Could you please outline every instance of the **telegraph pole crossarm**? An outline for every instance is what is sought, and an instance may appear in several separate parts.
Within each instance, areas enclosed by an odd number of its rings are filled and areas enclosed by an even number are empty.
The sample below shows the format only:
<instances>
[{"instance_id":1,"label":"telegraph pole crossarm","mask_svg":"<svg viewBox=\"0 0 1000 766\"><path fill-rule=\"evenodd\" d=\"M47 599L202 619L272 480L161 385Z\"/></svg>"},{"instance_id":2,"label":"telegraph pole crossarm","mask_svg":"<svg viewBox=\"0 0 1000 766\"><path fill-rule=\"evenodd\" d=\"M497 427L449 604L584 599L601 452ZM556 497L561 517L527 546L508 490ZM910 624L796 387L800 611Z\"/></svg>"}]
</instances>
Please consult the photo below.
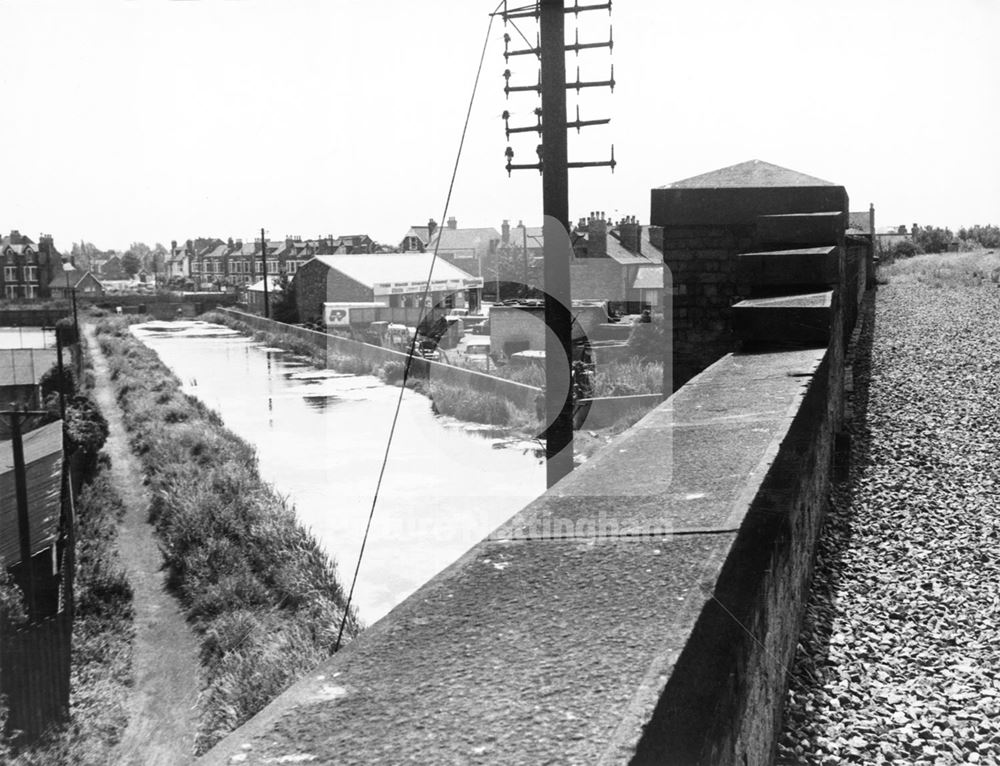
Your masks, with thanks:
<instances>
[{"instance_id":1,"label":"telegraph pole crossarm","mask_svg":"<svg viewBox=\"0 0 1000 766\"><path fill-rule=\"evenodd\" d=\"M609 29L609 39L605 41L588 42L582 43L579 40L579 35L576 31L574 43L564 45L564 50L568 52L573 52L579 55L580 50L585 50L605 48L613 49L613 34ZM540 43L533 47L523 49L511 50L507 48L511 40L510 35L505 33L504 37L505 47L504 57L506 61L512 56L532 55L539 56L541 51Z\"/></svg>"},{"instance_id":2,"label":"telegraph pole crossarm","mask_svg":"<svg viewBox=\"0 0 1000 766\"><path fill-rule=\"evenodd\" d=\"M577 67L577 77L576 81L571 83L567 82L565 86L567 90L571 90L575 89L578 93L582 88L603 87L609 87L612 92L616 83L614 79L614 67L612 63L611 67L609 79L601 81L581 81L579 67Z\"/></svg>"},{"instance_id":3,"label":"telegraph pole crossarm","mask_svg":"<svg viewBox=\"0 0 1000 766\"><path fill-rule=\"evenodd\" d=\"M503 16L505 20L524 18L539 19L539 11L536 4L510 11L507 10L505 5L505 9L496 13ZM568 14L572 13L577 15L582 12L598 10L608 10L610 15L612 8L612 2L609 0L609 2L601 4L582 6L575 2L573 6L565 7L563 13Z\"/></svg>"},{"instance_id":4,"label":"telegraph pole crossarm","mask_svg":"<svg viewBox=\"0 0 1000 766\"><path fill-rule=\"evenodd\" d=\"M602 167L609 167L613 173L617 163L614 156L614 147L612 144L611 151L611 156L610 160L604 161L591 161L571 162L567 164L569 168Z\"/></svg>"},{"instance_id":5,"label":"telegraph pole crossarm","mask_svg":"<svg viewBox=\"0 0 1000 766\"><path fill-rule=\"evenodd\" d=\"M512 75L508 68L503 74L506 82L504 90L506 96L513 92L534 92L538 94L542 94L542 82L541 71L539 70L537 82L535 85L510 86L509 80Z\"/></svg>"},{"instance_id":6,"label":"telegraph pole crossarm","mask_svg":"<svg viewBox=\"0 0 1000 766\"><path fill-rule=\"evenodd\" d=\"M579 134L581 127L588 127L592 126L605 125L610 123L610 118L591 120L580 120L579 107L577 104L576 111L576 120L572 122L567 122L567 128L576 128Z\"/></svg>"},{"instance_id":7,"label":"telegraph pole crossarm","mask_svg":"<svg viewBox=\"0 0 1000 766\"><path fill-rule=\"evenodd\" d=\"M541 144L537 147L538 163L513 163L514 149L509 145L505 151L507 173L517 170L539 170L543 179L543 216L544 316L547 329L545 347L545 429L547 483L550 488L573 470L573 419L574 401L571 376L573 357L570 272L571 256L568 192L568 170L574 168L616 166L612 144L610 161L568 162L567 130L608 124L610 119L581 120L578 106L575 121L567 121L567 91L606 86L613 90L615 84L613 65L608 80L582 81L578 66L575 82L566 83L566 53L598 48L613 49L613 36L609 29L608 41L580 43L578 31L571 45L565 44L565 14L605 9L611 12L611 2L581 6L577 0L568 8L563 0L539 0L534 4L510 10L505 1L502 14L506 23L516 18L536 18L539 25L538 46L521 50L509 50L510 36L505 34L505 61L511 56L538 55L541 65L535 85L511 85L511 70L504 70L505 93L534 92L541 95L541 111L535 110L535 125L510 127L508 110L503 113L506 135L535 132L541 135ZM524 246L526 271L527 245L525 237Z\"/></svg>"}]
</instances>

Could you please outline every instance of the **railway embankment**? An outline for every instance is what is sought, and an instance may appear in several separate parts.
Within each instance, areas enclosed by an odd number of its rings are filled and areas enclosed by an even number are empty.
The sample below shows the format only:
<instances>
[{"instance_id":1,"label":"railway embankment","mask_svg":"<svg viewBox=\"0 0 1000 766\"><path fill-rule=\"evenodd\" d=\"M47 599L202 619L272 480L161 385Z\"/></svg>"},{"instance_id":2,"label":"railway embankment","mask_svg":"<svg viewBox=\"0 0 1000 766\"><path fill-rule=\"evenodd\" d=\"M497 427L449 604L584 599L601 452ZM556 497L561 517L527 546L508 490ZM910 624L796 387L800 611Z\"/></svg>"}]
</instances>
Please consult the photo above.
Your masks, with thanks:
<instances>
[{"instance_id":1,"label":"railway embankment","mask_svg":"<svg viewBox=\"0 0 1000 766\"><path fill-rule=\"evenodd\" d=\"M870 345L870 369L855 375L852 453L846 480L839 484L818 546L815 578L792 671L779 754L781 764L1000 763L1000 660L997 653L1000 618L1000 514L1000 286L989 279L998 263L962 254L918 257L886 269L889 283L879 289L875 320L862 343Z\"/></svg>"}]
</instances>

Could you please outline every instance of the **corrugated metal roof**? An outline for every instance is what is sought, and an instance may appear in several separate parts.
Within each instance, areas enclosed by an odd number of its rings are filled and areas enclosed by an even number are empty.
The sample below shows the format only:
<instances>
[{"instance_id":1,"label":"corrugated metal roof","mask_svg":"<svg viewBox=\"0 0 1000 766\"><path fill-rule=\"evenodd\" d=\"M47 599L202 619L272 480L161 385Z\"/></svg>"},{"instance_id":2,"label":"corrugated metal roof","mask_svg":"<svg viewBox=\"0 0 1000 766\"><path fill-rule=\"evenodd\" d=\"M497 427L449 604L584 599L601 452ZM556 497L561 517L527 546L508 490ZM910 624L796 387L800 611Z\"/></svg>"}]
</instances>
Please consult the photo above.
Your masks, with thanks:
<instances>
[{"instance_id":1,"label":"corrugated metal roof","mask_svg":"<svg viewBox=\"0 0 1000 766\"><path fill-rule=\"evenodd\" d=\"M42 375L57 363L57 353L55 349L0 349L0 386L31 385L37 385Z\"/></svg>"},{"instance_id":2,"label":"corrugated metal roof","mask_svg":"<svg viewBox=\"0 0 1000 766\"><path fill-rule=\"evenodd\" d=\"M23 435L23 444L26 474L31 551L33 555L54 544L57 539L61 506L62 446L62 421L56 421ZM12 442L0 442L0 565L9 566L20 562L20 531L18 523Z\"/></svg>"},{"instance_id":3,"label":"corrugated metal roof","mask_svg":"<svg viewBox=\"0 0 1000 766\"><path fill-rule=\"evenodd\" d=\"M431 252L418 253L392 254L344 254L315 256L314 259L344 274L353 280L370 288L387 283L412 283L426 281L434 262L432 280L472 280L477 278L440 258L435 261Z\"/></svg>"}]
</instances>

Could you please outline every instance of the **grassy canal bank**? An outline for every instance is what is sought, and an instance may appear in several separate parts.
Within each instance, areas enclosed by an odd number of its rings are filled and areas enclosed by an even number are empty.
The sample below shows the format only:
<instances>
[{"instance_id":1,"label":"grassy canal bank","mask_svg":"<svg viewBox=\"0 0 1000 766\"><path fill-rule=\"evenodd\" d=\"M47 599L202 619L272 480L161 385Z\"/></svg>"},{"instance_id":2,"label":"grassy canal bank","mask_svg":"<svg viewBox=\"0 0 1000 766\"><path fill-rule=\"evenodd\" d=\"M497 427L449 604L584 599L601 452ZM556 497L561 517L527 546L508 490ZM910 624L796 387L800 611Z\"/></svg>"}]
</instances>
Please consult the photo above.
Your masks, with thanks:
<instances>
[{"instance_id":1,"label":"grassy canal bank","mask_svg":"<svg viewBox=\"0 0 1000 766\"><path fill-rule=\"evenodd\" d=\"M277 694L331 653L346 600L332 562L309 532L298 524L293 509L259 476L254 448L224 427L217 414L181 391L179 382L154 353L130 334L127 319L117 317L100 320L97 331L134 453L139 457L153 501L149 514L161 541L172 585L200 639L204 683L200 701L198 751L202 751L264 707ZM347 634L355 635L359 628L352 614Z\"/></svg>"}]
</instances>

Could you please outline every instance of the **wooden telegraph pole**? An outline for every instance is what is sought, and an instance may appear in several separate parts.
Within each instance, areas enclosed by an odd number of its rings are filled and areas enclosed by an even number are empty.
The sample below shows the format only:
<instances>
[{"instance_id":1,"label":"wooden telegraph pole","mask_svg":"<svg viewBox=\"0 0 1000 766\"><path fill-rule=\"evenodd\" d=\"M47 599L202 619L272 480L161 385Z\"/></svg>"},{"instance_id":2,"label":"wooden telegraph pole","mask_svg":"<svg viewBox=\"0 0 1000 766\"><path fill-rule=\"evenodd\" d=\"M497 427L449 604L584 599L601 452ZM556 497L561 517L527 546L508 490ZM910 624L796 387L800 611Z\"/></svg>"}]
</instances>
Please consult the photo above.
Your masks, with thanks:
<instances>
[{"instance_id":1,"label":"wooden telegraph pole","mask_svg":"<svg viewBox=\"0 0 1000 766\"><path fill-rule=\"evenodd\" d=\"M269 319L269 307L267 279L267 268L266 249L265 232L264 228L261 228L262 270L263 268L263 289L264 311L264 317Z\"/></svg>"},{"instance_id":2,"label":"wooden telegraph pole","mask_svg":"<svg viewBox=\"0 0 1000 766\"><path fill-rule=\"evenodd\" d=\"M541 64L537 85L510 86L510 70L505 71L505 93L533 91L541 96L541 109L536 111L536 125L510 128L508 112L504 112L506 134L536 132L543 140L538 149L539 163L513 164L514 151L508 145L506 170L538 169L543 181L545 322L547 326L545 367L546 373L545 401L548 426L546 433L547 485L552 486L573 470L573 400L571 386L572 342L572 299L569 268L571 249L569 235L568 168L607 166L614 170L615 164L613 146L610 161L586 162L568 162L566 132L568 128L608 124L609 119L581 121L578 114L574 122L567 122L566 90L593 87L614 87L613 67L608 81L581 82L578 69L576 82L566 83L565 52L613 46L611 33L607 42L582 43L565 44L565 15L597 10L611 10L611 2L582 6L575 0L572 6L565 6L564 0L540 0L532 10L508 11L506 5L502 14L506 23L519 18L535 18L540 26L537 47L513 51L505 49L505 59L519 55L537 55ZM505 43L509 44L511 37L505 33Z\"/></svg>"}]
</instances>

